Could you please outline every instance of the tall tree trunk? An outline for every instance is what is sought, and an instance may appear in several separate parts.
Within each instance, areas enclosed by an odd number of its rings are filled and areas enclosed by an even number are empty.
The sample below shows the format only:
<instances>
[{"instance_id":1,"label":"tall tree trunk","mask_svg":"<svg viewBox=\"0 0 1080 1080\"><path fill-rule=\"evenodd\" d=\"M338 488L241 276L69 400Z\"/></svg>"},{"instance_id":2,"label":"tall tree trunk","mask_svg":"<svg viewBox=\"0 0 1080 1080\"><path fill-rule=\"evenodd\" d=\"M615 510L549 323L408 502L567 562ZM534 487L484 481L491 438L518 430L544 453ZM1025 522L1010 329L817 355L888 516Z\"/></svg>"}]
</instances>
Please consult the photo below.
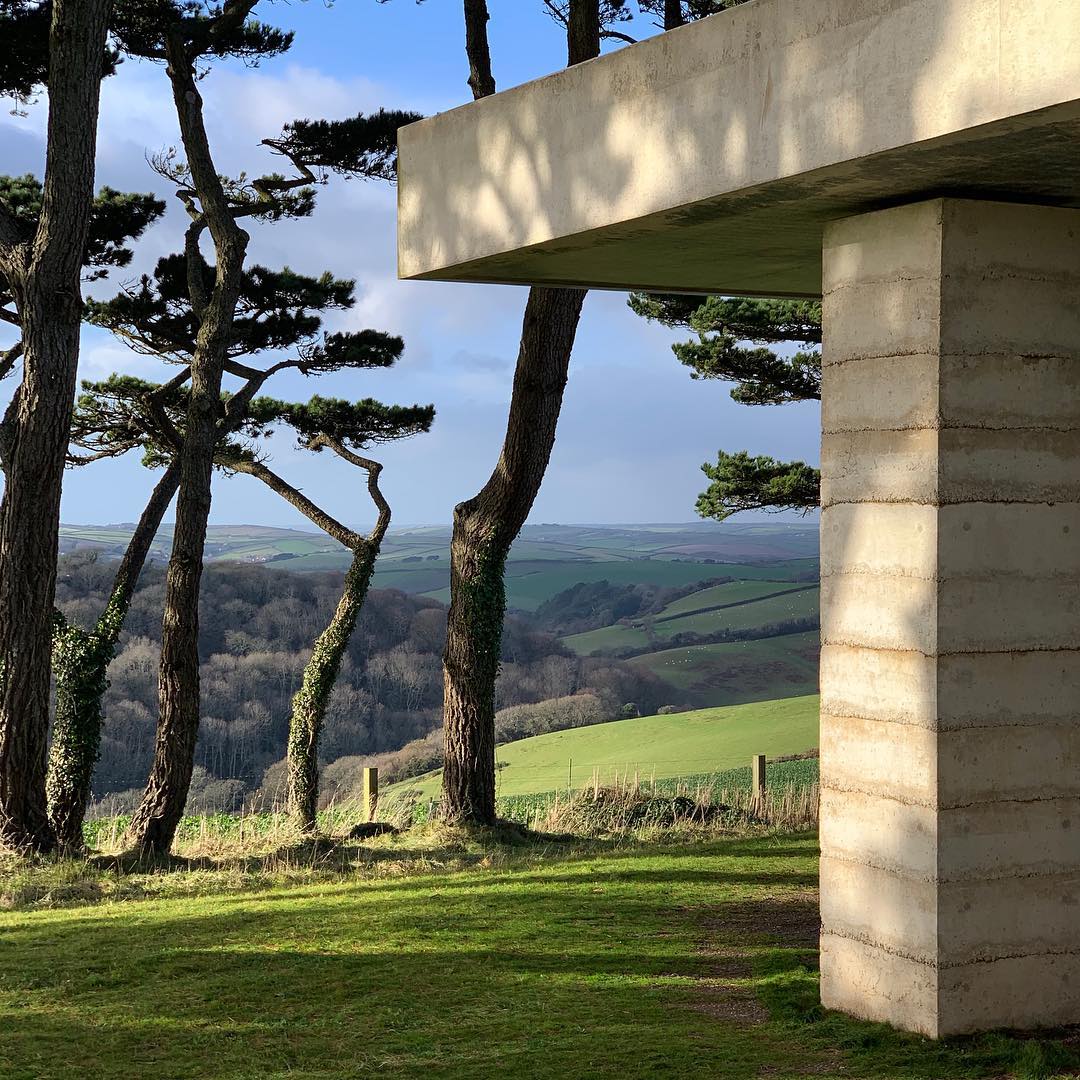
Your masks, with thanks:
<instances>
[{"instance_id":1,"label":"tall tree trunk","mask_svg":"<svg viewBox=\"0 0 1080 1080\"><path fill-rule=\"evenodd\" d=\"M211 506L211 479L219 428L221 386L249 235L236 224L211 156L203 119L202 99L183 42L171 34L168 40L169 72L181 133L194 186L214 242L217 259L215 283L210 297L201 296L202 266L197 244L199 229L189 229L186 250L191 297L200 325L191 366L191 386L185 431L179 455L180 480L173 545L166 579L159 678L159 715L154 758L143 798L130 824L127 841L143 854L167 853L185 807L192 774L200 714L199 631L198 609L207 523Z\"/></svg>"},{"instance_id":2,"label":"tall tree trunk","mask_svg":"<svg viewBox=\"0 0 1080 1080\"><path fill-rule=\"evenodd\" d=\"M65 852L79 852L84 846L82 827L90 798L93 770L99 756L103 716L103 699L108 686L107 674L139 578L165 512L178 488L179 467L173 462L159 479L143 512L119 566L106 607L91 631L66 623L58 613L53 645L53 661L56 692L56 705L47 777L48 813L58 846Z\"/></svg>"},{"instance_id":3,"label":"tall tree trunk","mask_svg":"<svg viewBox=\"0 0 1080 1080\"><path fill-rule=\"evenodd\" d=\"M342 593L332 619L316 641L310 658L304 669L301 687L293 698L288 740L288 799L290 812L299 827L306 832L315 832L318 800L318 756L319 740L331 694L359 614L367 594L378 553L378 546L365 543L355 549L350 567L346 574Z\"/></svg>"},{"instance_id":4,"label":"tall tree trunk","mask_svg":"<svg viewBox=\"0 0 1080 1080\"><path fill-rule=\"evenodd\" d=\"M585 291L532 288L527 302L504 443L498 464L479 495L455 507L451 554L451 599L444 663L444 764L441 815L449 821L489 824L495 821L495 686L499 670L505 603L504 571L509 549L528 516L543 479L553 446L575 337ZM599 0L571 0L568 16L568 64L573 65L597 56L600 48ZM487 11L484 0L466 0L466 46L472 71L488 72L489 93L495 90L486 31ZM483 97L476 84L473 96Z\"/></svg>"},{"instance_id":5,"label":"tall tree trunk","mask_svg":"<svg viewBox=\"0 0 1080 1080\"><path fill-rule=\"evenodd\" d=\"M96 131L109 0L54 0L50 33L49 110L42 210L35 236L11 246L12 230L4 229L2 257L22 324L24 376L4 423L6 482L0 510L0 844L19 849L49 850L53 843L46 810L45 783L49 709L50 662L61 486L76 382L81 315L80 274L93 195Z\"/></svg>"},{"instance_id":6,"label":"tall tree trunk","mask_svg":"<svg viewBox=\"0 0 1080 1080\"><path fill-rule=\"evenodd\" d=\"M466 38L466 50L470 65L470 74L468 83L476 100L494 94L496 87L491 68L490 53L488 46L487 25L489 17L486 0L464 0L464 7Z\"/></svg>"},{"instance_id":7,"label":"tall tree trunk","mask_svg":"<svg viewBox=\"0 0 1080 1080\"><path fill-rule=\"evenodd\" d=\"M684 25L684 20L682 10L682 0L665 0L664 7L664 30L670 30L678 27Z\"/></svg>"},{"instance_id":8,"label":"tall tree trunk","mask_svg":"<svg viewBox=\"0 0 1080 1080\"><path fill-rule=\"evenodd\" d=\"M495 685L498 673L505 603L504 570L509 549L528 516L543 479L554 442L575 334L585 293L580 290L532 288L526 309L505 439L497 467L480 494L455 508L451 556L451 603L444 663L444 726L445 734L442 813L448 820L490 824L495 819Z\"/></svg>"}]
</instances>

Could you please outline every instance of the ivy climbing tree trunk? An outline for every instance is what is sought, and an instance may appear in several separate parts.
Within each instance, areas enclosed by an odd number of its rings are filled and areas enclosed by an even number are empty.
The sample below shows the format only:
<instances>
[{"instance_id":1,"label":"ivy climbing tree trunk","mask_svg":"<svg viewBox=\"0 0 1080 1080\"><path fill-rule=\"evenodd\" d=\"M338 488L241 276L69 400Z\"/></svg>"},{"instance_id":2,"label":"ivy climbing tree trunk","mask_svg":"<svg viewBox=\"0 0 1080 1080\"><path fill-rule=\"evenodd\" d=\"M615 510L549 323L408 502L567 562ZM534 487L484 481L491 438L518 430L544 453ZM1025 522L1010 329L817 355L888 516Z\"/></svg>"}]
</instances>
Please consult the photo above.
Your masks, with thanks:
<instances>
[{"instance_id":1,"label":"ivy climbing tree trunk","mask_svg":"<svg viewBox=\"0 0 1080 1080\"><path fill-rule=\"evenodd\" d=\"M52 628L61 486L76 379L82 311L80 275L92 203L98 108L110 2L106 0L53 0L49 42L49 108L42 209L35 232L27 236L17 218L0 208L0 260L18 311L22 333L23 378L3 421L3 447L6 481L0 512L0 844L17 849L46 850L52 846L45 796Z\"/></svg>"},{"instance_id":2,"label":"ivy climbing tree trunk","mask_svg":"<svg viewBox=\"0 0 1080 1080\"><path fill-rule=\"evenodd\" d=\"M451 599L444 663L444 763L441 814L447 821L489 824L495 821L495 687L499 669L505 605L504 572L509 549L528 516L543 479L554 442L575 337L585 293L580 290L532 288L526 306L504 444L495 471L477 496L455 507L451 551ZM486 27L488 10L482 0L466 0L466 45L472 74L486 73L486 78L469 79L476 98L495 92ZM599 0L571 0L568 15L568 61L571 65L591 59L600 52Z\"/></svg>"},{"instance_id":3,"label":"ivy climbing tree trunk","mask_svg":"<svg viewBox=\"0 0 1080 1080\"><path fill-rule=\"evenodd\" d=\"M159 716L153 762L144 795L128 829L128 842L146 855L167 853L185 807L193 769L200 714L199 631L198 609L207 523L211 506L211 481L218 431L222 379L249 236L236 222L211 155L194 68L177 34L167 38L168 72L193 185L201 204L201 212L189 227L186 246L192 305L200 324L191 365L191 385L185 434L179 454L179 489L173 545L166 580L159 679ZM205 267L197 243L203 227L210 230L217 257L215 281L210 296L201 295Z\"/></svg>"},{"instance_id":4,"label":"ivy climbing tree trunk","mask_svg":"<svg viewBox=\"0 0 1080 1080\"><path fill-rule=\"evenodd\" d=\"M379 486L382 464L353 452L341 442L323 435L310 440L312 448L326 447L367 473L367 489L379 513L373 530L365 536L342 525L258 460L230 462L230 467L260 479L314 523L353 552L353 559L344 579L343 590L332 619L319 636L303 672L301 686L293 698L287 745L288 802L291 816L302 832L314 832L317 826L319 742L330 697L368 590L382 543L391 520L391 509Z\"/></svg>"},{"instance_id":5,"label":"ivy climbing tree trunk","mask_svg":"<svg viewBox=\"0 0 1080 1080\"><path fill-rule=\"evenodd\" d=\"M56 704L46 786L49 818L60 850L75 853L84 847L82 828L91 793L93 771L99 755L103 720L103 698L108 687L107 668L112 661L137 583L162 520L179 484L179 468L174 462L160 477L142 514L117 571L106 607L91 631L68 623L57 611L53 643L53 665L56 694Z\"/></svg>"},{"instance_id":6,"label":"ivy climbing tree trunk","mask_svg":"<svg viewBox=\"0 0 1080 1080\"><path fill-rule=\"evenodd\" d=\"M448 820L490 824L495 818L495 686L499 668L505 603L504 570L510 547L525 521L541 485L554 443L572 349L585 292L578 290L533 288L527 304L504 444L496 469L478 496L455 507L451 553L451 603L444 663L444 724L445 734L442 813Z\"/></svg>"},{"instance_id":7,"label":"ivy climbing tree trunk","mask_svg":"<svg viewBox=\"0 0 1080 1080\"><path fill-rule=\"evenodd\" d=\"M371 581L378 550L364 543L354 550L351 564L345 576L342 593L332 619L315 642L311 656L304 669L301 686L293 699L289 725L287 756L289 809L295 822L304 832L314 832L317 826L319 742L330 697Z\"/></svg>"}]
</instances>

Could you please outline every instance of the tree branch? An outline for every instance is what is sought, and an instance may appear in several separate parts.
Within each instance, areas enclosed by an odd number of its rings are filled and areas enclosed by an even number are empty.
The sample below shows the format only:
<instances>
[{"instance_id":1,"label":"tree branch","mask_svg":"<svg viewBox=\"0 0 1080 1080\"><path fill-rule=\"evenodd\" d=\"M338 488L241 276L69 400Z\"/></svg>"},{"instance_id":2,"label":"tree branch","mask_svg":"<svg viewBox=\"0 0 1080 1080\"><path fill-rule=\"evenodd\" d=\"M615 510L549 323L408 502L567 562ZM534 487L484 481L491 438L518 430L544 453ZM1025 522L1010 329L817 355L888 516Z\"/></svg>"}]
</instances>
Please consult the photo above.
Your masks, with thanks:
<instances>
[{"instance_id":1,"label":"tree branch","mask_svg":"<svg viewBox=\"0 0 1080 1080\"><path fill-rule=\"evenodd\" d=\"M231 470L256 477L287 501L310 521L348 549L355 550L368 542L364 536L346 527L314 503L299 490L280 477L262 462L239 458L232 460L222 460L221 464Z\"/></svg>"},{"instance_id":2,"label":"tree branch","mask_svg":"<svg viewBox=\"0 0 1080 1080\"><path fill-rule=\"evenodd\" d=\"M23 352L23 342L20 340L8 349L0 353L0 379L5 378L11 371Z\"/></svg>"},{"instance_id":3,"label":"tree branch","mask_svg":"<svg viewBox=\"0 0 1080 1080\"><path fill-rule=\"evenodd\" d=\"M311 444L312 448L323 446L328 448L344 460L366 471L368 475L368 491L379 512L377 521L368 538L370 542L377 545L381 543L389 525L391 516L391 509L380 488L378 482L383 466L379 462L362 456L350 450L340 442L324 434L316 437Z\"/></svg>"}]
</instances>

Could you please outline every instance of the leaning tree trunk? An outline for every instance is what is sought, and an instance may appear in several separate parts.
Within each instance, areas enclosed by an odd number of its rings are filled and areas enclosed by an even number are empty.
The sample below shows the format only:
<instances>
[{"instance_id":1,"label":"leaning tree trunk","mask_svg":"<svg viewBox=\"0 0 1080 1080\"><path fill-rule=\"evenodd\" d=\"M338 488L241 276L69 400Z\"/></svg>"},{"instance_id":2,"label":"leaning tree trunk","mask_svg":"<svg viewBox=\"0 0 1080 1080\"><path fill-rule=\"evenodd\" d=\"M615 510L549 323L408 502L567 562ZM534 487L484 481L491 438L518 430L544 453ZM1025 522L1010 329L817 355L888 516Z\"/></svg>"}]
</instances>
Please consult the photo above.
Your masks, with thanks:
<instances>
[{"instance_id":1,"label":"leaning tree trunk","mask_svg":"<svg viewBox=\"0 0 1080 1080\"><path fill-rule=\"evenodd\" d=\"M65 852L79 852L84 846L82 828L91 794L92 774L99 755L103 717L103 699L108 686L107 674L139 578L165 512L178 488L179 467L173 462L159 479L143 512L119 566L106 607L90 632L65 622L58 612L53 644L53 662L56 702L47 781L48 813L58 846Z\"/></svg>"},{"instance_id":2,"label":"leaning tree trunk","mask_svg":"<svg viewBox=\"0 0 1080 1080\"><path fill-rule=\"evenodd\" d=\"M131 846L145 854L164 854L169 850L184 810L193 770L200 715L199 630L198 610L206 531L211 505L211 480L218 437L223 368L233 331L233 321L249 235L236 224L211 156L195 74L181 42L170 36L168 43L170 80L192 180L202 205L202 212L213 239L217 257L215 285L209 298L201 295L203 266L197 243L199 231L189 227L186 248L190 297L200 322L191 368L190 395L184 434L179 453L179 489L173 545L166 579L159 678L159 714L154 757L145 792L126 834Z\"/></svg>"},{"instance_id":3,"label":"leaning tree trunk","mask_svg":"<svg viewBox=\"0 0 1080 1080\"><path fill-rule=\"evenodd\" d=\"M584 291L532 288L527 302L504 444L496 469L479 495L455 508L451 553L451 602L444 662L444 763L441 814L448 821L489 824L495 821L495 686L499 670L505 602L504 570L510 547L528 516L543 479L554 442ZM486 0L465 0L466 49L470 65L470 84L477 99L495 92L486 27L488 16ZM570 0L567 22L568 61L571 66L597 56L600 45L599 0Z\"/></svg>"},{"instance_id":4,"label":"leaning tree trunk","mask_svg":"<svg viewBox=\"0 0 1080 1080\"><path fill-rule=\"evenodd\" d=\"M342 594L330 623L315 642L311 656L303 672L301 688L293 698L287 747L288 801L291 816L304 832L314 832L317 824L318 784L318 745L330 697L359 614L365 600L380 550L391 520L391 509L379 485L382 465L349 449L343 442L323 434L312 440L312 446L327 448L367 473L367 490L378 512L376 523L367 537L348 529L260 461L242 458L229 462L231 468L258 478L320 528L354 552L343 586Z\"/></svg>"},{"instance_id":5,"label":"leaning tree trunk","mask_svg":"<svg viewBox=\"0 0 1080 1080\"><path fill-rule=\"evenodd\" d=\"M315 643L311 656L304 670L301 687L293 698L288 740L288 801L291 814L299 827L306 832L315 831L318 799L318 745L330 697L359 614L367 594L378 553L378 545L365 542L354 550L352 562L345 576L342 594L332 619Z\"/></svg>"},{"instance_id":6,"label":"leaning tree trunk","mask_svg":"<svg viewBox=\"0 0 1080 1080\"><path fill-rule=\"evenodd\" d=\"M4 423L5 490L0 508L0 844L20 849L47 850L52 844L45 799L46 752L49 716L50 661L61 485L75 390L81 316L80 272L93 194L97 119L109 0L53 0L50 38L48 131L42 209L36 234L19 242L10 217L3 238L3 260L22 326L24 377Z\"/></svg>"},{"instance_id":7,"label":"leaning tree trunk","mask_svg":"<svg viewBox=\"0 0 1080 1080\"><path fill-rule=\"evenodd\" d=\"M451 600L444 664L444 757L442 814L447 820L487 824L495 820L495 686L499 670L503 620L505 612L504 566L510 547L527 518L540 487L554 443L572 349L585 292L534 287L527 304L504 445L495 471L479 495L455 508L451 556Z\"/></svg>"}]
</instances>

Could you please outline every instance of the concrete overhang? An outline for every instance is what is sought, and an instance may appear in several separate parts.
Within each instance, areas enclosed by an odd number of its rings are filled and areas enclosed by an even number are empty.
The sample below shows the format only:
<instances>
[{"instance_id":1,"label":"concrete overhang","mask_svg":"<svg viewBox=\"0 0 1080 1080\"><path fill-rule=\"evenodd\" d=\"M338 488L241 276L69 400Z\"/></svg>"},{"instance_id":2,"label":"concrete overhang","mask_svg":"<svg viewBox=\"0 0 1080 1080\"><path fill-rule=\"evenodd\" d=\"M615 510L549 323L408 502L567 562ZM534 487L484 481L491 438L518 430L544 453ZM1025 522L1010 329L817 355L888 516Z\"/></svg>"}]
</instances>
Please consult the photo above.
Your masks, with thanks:
<instances>
[{"instance_id":1,"label":"concrete overhang","mask_svg":"<svg viewBox=\"0 0 1080 1080\"><path fill-rule=\"evenodd\" d=\"M827 221L897 204L941 195L1080 206L1080 0L757 0L730 11L405 128L399 138L399 273L402 278L778 295L819 295L821 287L821 239Z\"/></svg>"}]
</instances>

